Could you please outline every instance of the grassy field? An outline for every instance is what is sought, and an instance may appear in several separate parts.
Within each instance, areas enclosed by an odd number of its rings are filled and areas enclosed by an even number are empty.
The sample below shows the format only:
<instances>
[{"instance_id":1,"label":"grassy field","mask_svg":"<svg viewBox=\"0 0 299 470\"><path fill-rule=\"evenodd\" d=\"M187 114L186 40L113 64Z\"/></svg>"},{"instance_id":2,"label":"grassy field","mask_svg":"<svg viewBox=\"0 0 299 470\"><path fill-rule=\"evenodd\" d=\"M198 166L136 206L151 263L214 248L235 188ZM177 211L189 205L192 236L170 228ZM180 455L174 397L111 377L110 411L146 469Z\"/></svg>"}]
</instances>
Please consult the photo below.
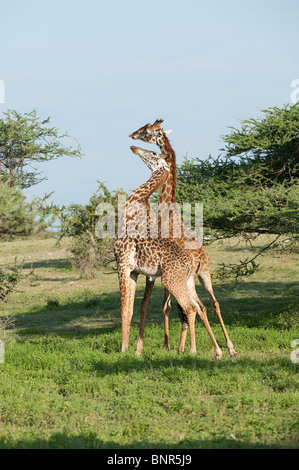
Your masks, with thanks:
<instances>
[{"instance_id":1,"label":"grassy field","mask_svg":"<svg viewBox=\"0 0 299 470\"><path fill-rule=\"evenodd\" d=\"M152 449L227 448L297 448L299 440L298 413L298 365L291 361L292 341L299 338L298 283L298 256L277 249L265 253L261 258L262 270L236 287L231 283L214 280L214 290L222 309L224 320L238 355L232 360L226 350L222 331L201 287L197 285L199 296L208 308L211 326L224 354L223 360L215 361L211 342L202 324L196 322L197 355L190 355L188 338L185 353L177 354L180 328L174 301L170 327L171 351L164 351L162 303L163 291L160 281L156 282L145 333L143 355L139 359L135 354L139 320L139 311L145 278L139 278L128 353L120 353L121 331L119 304L120 300L117 275L108 268L98 272L94 278L85 280L70 265L67 242L56 248L53 239L6 242L0 244L0 266L14 262L15 255L24 260L26 271L34 267L34 275L23 280L17 289L0 308L0 316L15 316L14 328L4 332L5 362L0 365L0 448L148 448ZM208 248L213 271L220 262L237 260L248 255L244 242L236 242Z\"/></svg>"}]
</instances>

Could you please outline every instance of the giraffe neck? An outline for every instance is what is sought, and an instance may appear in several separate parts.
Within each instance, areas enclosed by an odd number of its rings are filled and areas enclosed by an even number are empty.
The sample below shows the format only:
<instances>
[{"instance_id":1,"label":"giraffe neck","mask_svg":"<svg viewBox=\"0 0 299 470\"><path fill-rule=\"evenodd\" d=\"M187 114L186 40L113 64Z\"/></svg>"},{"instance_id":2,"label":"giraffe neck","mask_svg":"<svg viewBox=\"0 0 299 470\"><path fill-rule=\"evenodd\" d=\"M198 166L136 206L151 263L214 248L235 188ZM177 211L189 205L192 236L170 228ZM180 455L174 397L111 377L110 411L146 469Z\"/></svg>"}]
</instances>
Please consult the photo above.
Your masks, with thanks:
<instances>
[{"instance_id":1,"label":"giraffe neck","mask_svg":"<svg viewBox=\"0 0 299 470\"><path fill-rule=\"evenodd\" d=\"M162 129L162 136L156 141L164 157L168 157L167 162L170 168L170 171L166 180L161 187L160 194L159 203L165 203L169 205L176 201L176 195L175 197L176 189L176 158L174 150L173 150L167 137Z\"/></svg>"},{"instance_id":2,"label":"giraffe neck","mask_svg":"<svg viewBox=\"0 0 299 470\"><path fill-rule=\"evenodd\" d=\"M202 244L189 230L185 228L181 215L176 203L176 156L164 131L162 129L162 136L157 139L157 143L163 156L167 158L167 162L170 169L165 181L161 186L159 201L160 208L158 212L158 224L159 236L164 236L163 233L168 233L169 238L173 238L178 244L184 248L188 248L188 252L196 269L198 269L198 262L199 248L202 249ZM168 210L167 207L172 206L172 210Z\"/></svg>"},{"instance_id":3,"label":"giraffe neck","mask_svg":"<svg viewBox=\"0 0 299 470\"><path fill-rule=\"evenodd\" d=\"M158 214L159 235L161 233L163 238L166 232L170 238L182 238L183 228L181 216L176 205L176 156L164 131L162 129L162 136L157 141L158 146L159 146L164 158L167 158L167 163L170 169L170 171L166 180L161 186L159 201L160 208Z\"/></svg>"},{"instance_id":4,"label":"giraffe neck","mask_svg":"<svg viewBox=\"0 0 299 470\"><path fill-rule=\"evenodd\" d=\"M127 235L136 238L136 230L140 233L141 238L147 238L151 236L156 237L157 230L154 215L151 210L148 201L149 198L167 178L168 172L166 169L162 168L153 173L150 179L139 187L131 194L126 203L125 218L124 224L122 221L122 226L120 234L121 238L125 237ZM136 229L137 225L138 229Z\"/></svg>"},{"instance_id":5,"label":"giraffe neck","mask_svg":"<svg viewBox=\"0 0 299 470\"><path fill-rule=\"evenodd\" d=\"M162 168L153 173L150 179L135 190L130 196L127 201L127 204L131 204L133 202L143 203L147 203L148 198L152 195L165 180L167 176L168 171Z\"/></svg>"}]
</instances>

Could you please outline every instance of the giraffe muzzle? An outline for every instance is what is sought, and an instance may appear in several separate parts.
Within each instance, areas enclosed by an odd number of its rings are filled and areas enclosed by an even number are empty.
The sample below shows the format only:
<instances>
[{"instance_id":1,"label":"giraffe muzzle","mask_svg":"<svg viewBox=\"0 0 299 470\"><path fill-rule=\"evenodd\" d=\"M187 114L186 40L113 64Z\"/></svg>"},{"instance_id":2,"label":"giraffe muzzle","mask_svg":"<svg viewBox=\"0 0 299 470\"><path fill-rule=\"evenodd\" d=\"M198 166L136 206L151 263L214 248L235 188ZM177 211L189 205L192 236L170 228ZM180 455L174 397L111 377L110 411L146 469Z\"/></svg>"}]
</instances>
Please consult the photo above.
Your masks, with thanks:
<instances>
[{"instance_id":1,"label":"giraffe muzzle","mask_svg":"<svg viewBox=\"0 0 299 470\"><path fill-rule=\"evenodd\" d=\"M130 146L130 150L131 149L133 153L137 154L137 152L138 148L134 146Z\"/></svg>"}]
</instances>

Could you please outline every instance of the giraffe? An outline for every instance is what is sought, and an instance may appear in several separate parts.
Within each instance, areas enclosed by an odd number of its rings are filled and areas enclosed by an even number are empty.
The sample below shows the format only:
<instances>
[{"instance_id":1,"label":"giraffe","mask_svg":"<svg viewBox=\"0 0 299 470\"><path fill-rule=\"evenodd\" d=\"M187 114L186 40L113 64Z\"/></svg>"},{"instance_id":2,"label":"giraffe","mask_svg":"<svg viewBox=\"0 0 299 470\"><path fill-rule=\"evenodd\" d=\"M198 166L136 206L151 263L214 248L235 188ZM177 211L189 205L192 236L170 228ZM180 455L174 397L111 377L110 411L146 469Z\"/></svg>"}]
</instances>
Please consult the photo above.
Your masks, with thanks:
<instances>
[{"instance_id":1,"label":"giraffe","mask_svg":"<svg viewBox=\"0 0 299 470\"><path fill-rule=\"evenodd\" d=\"M152 125L149 123L128 136L135 140L139 139L146 142L153 143L158 145L162 154L167 160L170 170L169 174L165 181L161 186L159 201L159 206L162 205L162 216L163 214L163 204L169 206L176 203L176 198L175 194L176 188L176 158L175 153L171 146L167 136L171 131L166 131L160 127L164 119L157 119ZM218 318L224 334L229 353L232 357L236 356L236 352L230 339L223 321L219 304L214 294L211 278L209 256L206 250L201 243L197 243L196 248L186 249L193 262L193 271L208 294L212 307ZM180 225L181 231L181 238L175 238L175 242L181 246L186 248L186 243L194 240L191 235L185 228L179 214L173 213L172 222L170 218L170 225ZM165 322L165 347L169 350L169 319L171 307L171 298L170 293L165 290L164 295L163 310ZM148 306L153 286L147 283L142 304ZM197 301L200 305L204 318L208 317L206 308L197 297ZM173 235L174 227L173 231L169 230L170 236Z\"/></svg>"},{"instance_id":2,"label":"giraffe","mask_svg":"<svg viewBox=\"0 0 299 470\"><path fill-rule=\"evenodd\" d=\"M191 274L187 284L188 294L192 299L192 301L197 307L197 311L205 326L213 344L216 354L216 358L221 358L222 353L216 341L207 319L202 313L201 308L201 303L197 296L195 288L193 275ZM142 303L140 329L136 352L140 356L143 346L143 337L145 321L148 308L148 304L146 303ZM179 346L179 351L184 349L188 323L190 326L189 318L181 308L181 314L182 328ZM140 156L145 162L151 157L157 157L156 153L141 149L136 147L131 147L132 151ZM191 338L194 334L191 329L192 327L194 330L194 323L190 329L190 350L195 353L195 350L191 342ZM150 282L153 286L156 276L147 276L147 282ZM166 239L159 236L160 229L158 229L158 235L162 243ZM171 248L175 244L173 240L169 240L171 243ZM187 255L189 260L192 264L189 255ZM164 281L162 277L162 286ZM181 307L179 301L178 303Z\"/></svg>"},{"instance_id":3,"label":"giraffe","mask_svg":"<svg viewBox=\"0 0 299 470\"><path fill-rule=\"evenodd\" d=\"M178 245L169 239L149 236L149 229L150 213L148 201L149 196L166 180L169 170L166 160L157 154L132 146L131 150L142 158L152 171L152 177L133 192L126 202L126 209L119 237L115 242L114 249L118 270L121 298L122 340L122 351L126 351L128 347L130 326L133 313L134 299L137 279L139 274L145 274L151 281L161 276L162 284L176 299L187 319L190 331L190 353L196 353L195 330L195 318L201 307L192 296L189 289L189 282L193 280L192 269L192 263L187 253ZM133 228L136 218L136 203L146 208L146 216L138 219L139 231L143 229L142 233L143 237L135 236ZM219 347L216 342L215 349L217 355ZM142 352L137 350L137 355Z\"/></svg>"}]
</instances>

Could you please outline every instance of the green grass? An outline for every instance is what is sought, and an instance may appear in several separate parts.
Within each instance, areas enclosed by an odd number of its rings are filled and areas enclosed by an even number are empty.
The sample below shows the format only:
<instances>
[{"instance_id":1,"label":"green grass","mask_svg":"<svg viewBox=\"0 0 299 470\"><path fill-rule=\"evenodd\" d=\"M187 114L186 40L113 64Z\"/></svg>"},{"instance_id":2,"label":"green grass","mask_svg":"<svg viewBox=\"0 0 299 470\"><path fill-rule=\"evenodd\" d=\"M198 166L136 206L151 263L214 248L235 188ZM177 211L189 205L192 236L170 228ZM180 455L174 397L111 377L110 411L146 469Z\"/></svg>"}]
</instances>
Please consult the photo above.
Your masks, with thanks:
<instances>
[{"instance_id":1,"label":"green grass","mask_svg":"<svg viewBox=\"0 0 299 470\"><path fill-rule=\"evenodd\" d=\"M298 411L298 365L291 361L291 342L299 337L298 286L298 256L278 251L269 252L262 257L262 270L235 288L229 283L214 282L214 289L221 306L225 323L238 354L237 358L231 359L226 350L222 331L201 288L197 286L198 293L208 308L211 326L224 354L224 358L216 362L210 340L202 324L196 322L197 355L188 354L189 340L184 354L178 354L176 350L179 341L180 329L174 302L170 328L171 352L163 349L163 320L161 310L163 290L159 281L152 296L145 334L143 355L139 359L135 354L139 320L139 310L144 288L144 277L139 279L128 353L120 353L121 335L118 282L117 275L106 269L99 271L93 279L81 280L67 259L67 244L55 247L52 239L5 243L0 246L0 265L13 261L16 252L25 258L25 267L29 271L32 263L36 276L25 280L0 308L0 315L15 315L15 329L5 332L5 363L0 365L0 448L148 448L152 449L227 448L297 448L299 440ZM209 248L213 269L218 262L241 259L243 247L223 245Z\"/></svg>"}]
</instances>

